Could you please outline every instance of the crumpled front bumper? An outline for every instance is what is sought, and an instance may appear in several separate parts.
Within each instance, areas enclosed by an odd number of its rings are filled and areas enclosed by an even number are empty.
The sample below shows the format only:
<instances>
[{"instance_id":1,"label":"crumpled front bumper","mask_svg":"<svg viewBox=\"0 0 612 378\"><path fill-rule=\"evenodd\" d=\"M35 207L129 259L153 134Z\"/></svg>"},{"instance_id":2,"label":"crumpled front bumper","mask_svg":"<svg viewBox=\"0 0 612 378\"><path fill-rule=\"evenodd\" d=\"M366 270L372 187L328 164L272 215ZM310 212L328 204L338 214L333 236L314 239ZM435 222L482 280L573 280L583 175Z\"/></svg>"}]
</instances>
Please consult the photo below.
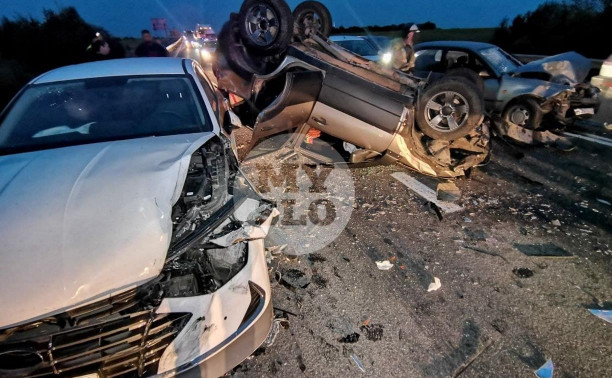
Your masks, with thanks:
<instances>
[{"instance_id":1,"label":"crumpled front bumper","mask_svg":"<svg viewBox=\"0 0 612 378\"><path fill-rule=\"evenodd\" d=\"M173 342L164 352L158 365L158 377L169 377L181 374L206 377L215 377L225 374L249 356L263 343L269 332L273 319L270 285L265 257L264 238L258 238L248 241L248 256L246 266L223 286L213 293L201 296L182 298L165 298L156 313L192 313L191 318ZM254 234L266 235L274 217L278 214L275 210L259 229L253 230Z\"/></svg>"}]
</instances>

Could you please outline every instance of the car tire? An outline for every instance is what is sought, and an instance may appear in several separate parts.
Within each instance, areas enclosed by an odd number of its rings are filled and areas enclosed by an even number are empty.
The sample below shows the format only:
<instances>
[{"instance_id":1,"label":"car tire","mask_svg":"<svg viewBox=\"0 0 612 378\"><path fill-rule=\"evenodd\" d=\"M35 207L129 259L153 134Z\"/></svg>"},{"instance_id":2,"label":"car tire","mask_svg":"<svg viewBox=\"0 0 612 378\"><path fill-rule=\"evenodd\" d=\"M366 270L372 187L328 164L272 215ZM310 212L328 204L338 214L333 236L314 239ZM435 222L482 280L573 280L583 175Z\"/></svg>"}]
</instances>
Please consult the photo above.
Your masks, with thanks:
<instances>
[{"instance_id":1,"label":"car tire","mask_svg":"<svg viewBox=\"0 0 612 378\"><path fill-rule=\"evenodd\" d=\"M540 128L543 120L543 112L537 101L531 98L521 98L510 103L503 112L502 118L504 122L511 123L518 126L533 130Z\"/></svg>"},{"instance_id":2,"label":"car tire","mask_svg":"<svg viewBox=\"0 0 612 378\"><path fill-rule=\"evenodd\" d=\"M331 34L333 23L331 14L326 6L317 1L305 1L298 5L293 12L293 17L295 24L295 29L293 33L304 39L315 32L326 38Z\"/></svg>"},{"instance_id":3,"label":"car tire","mask_svg":"<svg viewBox=\"0 0 612 378\"><path fill-rule=\"evenodd\" d=\"M482 123L484 119L484 101L482 95L473 83L461 77L445 77L428 85L420 94L416 109L416 117L417 125L424 134L434 139L452 141L468 134Z\"/></svg>"},{"instance_id":4,"label":"car tire","mask_svg":"<svg viewBox=\"0 0 612 378\"><path fill-rule=\"evenodd\" d=\"M284 52L291 41L293 30L293 20L291 11L285 0L247 0L241 5L238 21L240 36L244 44L254 52L261 55L272 55Z\"/></svg>"},{"instance_id":5,"label":"car tire","mask_svg":"<svg viewBox=\"0 0 612 378\"><path fill-rule=\"evenodd\" d=\"M445 76L450 77L461 77L466 79L473 83L478 89L480 93L484 94L485 87L484 80L474 71L468 68L463 67L451 69L447 72Z\"/></svg>"},{"instance_id":6,"label":"car tire","mask_svg":"<svg viewBox=\"0 0 612 378\"><path fill-rule=\"evenodd\" d=\"M230 20L224 24L218 36L219 50L224 56L230 68L237 74L245 79L249 79L255 74L266 74L266 64L261 60L253 59L246 48L242 43L239 34L237 24L238 15L234 13L230 15Z\"/></svg>"}]
</instances>

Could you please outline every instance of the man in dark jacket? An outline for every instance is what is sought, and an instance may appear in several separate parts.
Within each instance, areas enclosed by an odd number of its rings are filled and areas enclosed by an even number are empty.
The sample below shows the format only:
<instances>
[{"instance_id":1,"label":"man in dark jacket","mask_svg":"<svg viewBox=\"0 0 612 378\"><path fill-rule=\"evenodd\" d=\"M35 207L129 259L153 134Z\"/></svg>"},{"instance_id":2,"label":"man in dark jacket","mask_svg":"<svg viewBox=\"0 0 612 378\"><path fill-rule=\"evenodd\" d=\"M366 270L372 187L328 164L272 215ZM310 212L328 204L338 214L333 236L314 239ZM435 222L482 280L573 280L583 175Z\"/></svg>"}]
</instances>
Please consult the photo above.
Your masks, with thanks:
<instances>
[{"instance_id":1,"label":"man in dark jacket","mask_svg":"<svg viewBox=\"0 0 612 378\"><path fill-rule=\"evenodd\" d=\"M143 41L136 49L134 54L138 57L168 57L168 51L160 44L156 41L153 40L151 33L147 30L143 30L141 34Z\"/></svg>"}]
</instances>

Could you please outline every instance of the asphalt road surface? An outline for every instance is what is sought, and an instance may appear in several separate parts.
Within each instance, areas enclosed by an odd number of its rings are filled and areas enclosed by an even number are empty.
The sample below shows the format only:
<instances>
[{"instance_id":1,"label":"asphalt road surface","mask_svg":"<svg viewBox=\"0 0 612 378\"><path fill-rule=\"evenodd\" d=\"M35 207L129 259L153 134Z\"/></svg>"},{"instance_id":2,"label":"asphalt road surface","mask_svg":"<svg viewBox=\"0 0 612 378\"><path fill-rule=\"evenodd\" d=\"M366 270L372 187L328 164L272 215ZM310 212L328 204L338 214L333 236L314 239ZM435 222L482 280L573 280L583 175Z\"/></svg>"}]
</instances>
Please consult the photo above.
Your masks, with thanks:
<instances>
[{"instance_id":1,"label":"asphalt road surface","mask_svg":"<svg viewBox=\"0 0 612 378\"><path fill-rule=\"evenodd\" d=\"M456 203L465 209L439 218L420 196L390 175L401 171L435 189L435 181L410 171L399 165L351 169L356 189L356 205L348 226L333 243L315 255L294 258L281 254L272 256L270 271L276 316L285 319L273 345L262 348L230 374L237 377L276 376L282 377L323 376L491 377L533 377L534 371L550 359L554 365L555 377L605 377L612 369L612 325L588 312L589 307L612 309L612 219L612 147L576 138L577 150L568 153L545 147L519 147L495 140L493 159L466 179L456 181L463 197ZM528 257L519 251L522 245L535 245L545 249L570 253L569 257ZM309 286L299 289L278 281L278 277L296 270L305 274ZM388 272L377 269L376 261L388 260L394 265ZM440 290L427 292L436 276L441 282ZM610 137L609 133L600 130L597 135Z\"/></svg>"}]
</instances>

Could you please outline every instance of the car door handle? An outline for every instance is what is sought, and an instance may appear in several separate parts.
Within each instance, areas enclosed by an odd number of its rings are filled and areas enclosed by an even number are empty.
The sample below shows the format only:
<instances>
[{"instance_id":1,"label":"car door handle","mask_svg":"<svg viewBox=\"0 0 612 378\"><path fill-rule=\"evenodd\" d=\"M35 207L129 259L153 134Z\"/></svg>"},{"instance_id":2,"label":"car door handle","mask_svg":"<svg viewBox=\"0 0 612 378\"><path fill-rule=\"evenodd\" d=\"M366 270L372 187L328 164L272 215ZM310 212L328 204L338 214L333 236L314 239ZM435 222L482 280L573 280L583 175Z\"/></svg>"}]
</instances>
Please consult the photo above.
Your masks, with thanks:
<instances>
[{"instance_id":1,"label":"car door handle","mask_svg":"<svg viewBox=\"0 0 612 378\"><path fill-rule=\"evenodd\" d=\"M327 124L327 122L325 118L313 117L312 119L317 123L322 126L328 125Z\"/></svg>"}]
</instances>

